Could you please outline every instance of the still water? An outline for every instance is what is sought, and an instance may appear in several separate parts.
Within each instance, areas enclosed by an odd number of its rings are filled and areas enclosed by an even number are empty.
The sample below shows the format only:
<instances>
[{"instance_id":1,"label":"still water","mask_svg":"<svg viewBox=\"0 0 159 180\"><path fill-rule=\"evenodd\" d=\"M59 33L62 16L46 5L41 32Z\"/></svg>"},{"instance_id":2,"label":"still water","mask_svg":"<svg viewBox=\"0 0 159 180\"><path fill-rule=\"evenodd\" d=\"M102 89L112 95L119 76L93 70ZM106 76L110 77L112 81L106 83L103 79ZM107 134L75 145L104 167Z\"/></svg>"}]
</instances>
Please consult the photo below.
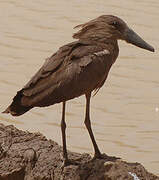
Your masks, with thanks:
<instances>
[{"instance_id":1,"label":"still water","mask_svg":"<svg viewBox=\"0 0 159 180\"><path fill-rule=\"evenodd\" d=\"M119 42L120 48L120 54L118 59L112 69L104 86L92 100L91 109L91 116L93 128L97 141L101 150L109 155L119 156L126 160L136 162L140 162L150 171L159 175L159 77L159 56L158 52L159 32L159 0L136 0L128 1L122 0L118 1L92 0L71 0L67 1L63 0L49 0L45 1L41 0L30 0L26 1L18 0L0 0L0 98L1 104L0 111L4 110L14 96L40 67L43 63L45 58L49 56L64 44L72 41L73 27L103 14L111 14L119 16L123 19L148 42L155 47L157 53L152 53L127 44L124 42ZM21 129L36 132L38 131L61 144L61 133L60 129L61 109L61 103L47 108L36 108L20 117L15 118L8 115L0 114L0 122L7 124L12 124ZM93 153L93 150L91 142L83 123L84 119L85 97L72 100L67 103L67 141L69 150L79 152Z\"/></svg>"}]
</instances>

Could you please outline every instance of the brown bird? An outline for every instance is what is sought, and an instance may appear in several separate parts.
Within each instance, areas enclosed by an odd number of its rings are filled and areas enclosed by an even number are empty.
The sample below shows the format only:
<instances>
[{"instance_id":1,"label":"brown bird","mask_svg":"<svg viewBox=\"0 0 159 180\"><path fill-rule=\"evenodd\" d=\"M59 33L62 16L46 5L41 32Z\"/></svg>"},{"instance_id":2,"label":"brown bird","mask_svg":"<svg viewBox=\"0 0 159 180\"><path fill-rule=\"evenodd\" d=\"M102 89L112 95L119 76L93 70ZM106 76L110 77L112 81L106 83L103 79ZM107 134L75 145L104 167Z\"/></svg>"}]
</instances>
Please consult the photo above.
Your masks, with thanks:
<instances>
[{"instance_id":1,"label":"brown bird","mask_svg":"<svg viewBox=\"0 0 159 180\"><path fill-rule=\"evenodd\" d=\"M14 116L20 116L34 107L43 107L62 102L63 103L61 124L63 147L63 152L64 166L69 162L67 154L65 128L66 130L65 115L65 109L66 101L84 95L86 96L86 109L85 120L84 122L88 131L93 144L95 153L94 158L101 158L101 153L97 145L91 128L90 115L90 100L92 91L98 92L98 91L103 85L108 75L110 68L118 57L119 49L117 40L125 40L126 42L147 50L154 52L154 48L148 44L131 29L128 26L125 22L116 16L108 15L103 15L86 23L77 26L74 28L81 28L78 32L73 35L73 38L78 39L78 40L63 46L54 54L49 58L48 58L40 69L24 87L19 91L18 91L11 104L4 112L12 114Z\"/></svg>"}]
</instances>

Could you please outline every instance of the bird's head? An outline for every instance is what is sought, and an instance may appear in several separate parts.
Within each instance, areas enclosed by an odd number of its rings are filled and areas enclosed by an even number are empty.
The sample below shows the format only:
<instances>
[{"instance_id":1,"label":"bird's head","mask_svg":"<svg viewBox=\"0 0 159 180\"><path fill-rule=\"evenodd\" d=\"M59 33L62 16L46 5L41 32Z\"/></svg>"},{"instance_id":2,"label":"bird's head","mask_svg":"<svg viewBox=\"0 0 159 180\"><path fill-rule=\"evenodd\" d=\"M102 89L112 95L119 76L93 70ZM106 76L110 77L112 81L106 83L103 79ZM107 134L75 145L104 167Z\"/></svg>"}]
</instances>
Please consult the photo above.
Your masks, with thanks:
<instances>
[{"instance_id":1,"label":"bird's head","mask_svg":"<svg viewBox=\"0 0 159 180\"><path fill-rule=\"evenodd\" d=\"M75 28L81 28L78 32L73 35L73 38L78 39L91 39L96 41L97 40L105 41L124 40L128 43L130 43L141 48L154 52L154 48L143 40L140 36L136 34L133 30L129 28L127 24L121 19L115 16L109 15L103 15L99 17L88 22L87 23L76 26Z\"/></svg>"}]
</instances>

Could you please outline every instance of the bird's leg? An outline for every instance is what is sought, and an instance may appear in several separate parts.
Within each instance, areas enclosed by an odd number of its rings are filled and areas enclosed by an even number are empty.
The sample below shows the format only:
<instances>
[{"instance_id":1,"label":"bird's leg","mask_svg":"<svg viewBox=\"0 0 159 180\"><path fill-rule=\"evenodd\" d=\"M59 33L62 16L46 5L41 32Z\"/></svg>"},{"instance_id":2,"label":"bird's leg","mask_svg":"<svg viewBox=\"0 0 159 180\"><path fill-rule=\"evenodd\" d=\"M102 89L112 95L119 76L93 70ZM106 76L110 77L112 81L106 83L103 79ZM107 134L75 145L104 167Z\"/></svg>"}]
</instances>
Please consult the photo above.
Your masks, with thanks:
<instances>
[{"instance_id":1,"label":"bird's leg","mask_svg":"<svg viewBox=\"0 0 159 180\"><path fill-rule=\"evenodd\" d=\"M85 122L84 122L91 138L94 148L95 153L94 158L101 158L101 154L96 142L92 131L90 119L90 103L91 93L87 93L89 94L86 94L86 111L85 118Z\"/></svg>"},{"instance_id":2,"label":"bird's leg","mask_svg":"<svg viewBox=\"0 0 159 180\"><path fill-rule=\"evenodd\" d=\"M68 159L66 145L66 136L65 132L66 128L65 117L65 106L66 102L63 102L62 113L61 127L62 135L63 149L63 166L66 166L68 162Z\"/></svg>"}]
</instances>

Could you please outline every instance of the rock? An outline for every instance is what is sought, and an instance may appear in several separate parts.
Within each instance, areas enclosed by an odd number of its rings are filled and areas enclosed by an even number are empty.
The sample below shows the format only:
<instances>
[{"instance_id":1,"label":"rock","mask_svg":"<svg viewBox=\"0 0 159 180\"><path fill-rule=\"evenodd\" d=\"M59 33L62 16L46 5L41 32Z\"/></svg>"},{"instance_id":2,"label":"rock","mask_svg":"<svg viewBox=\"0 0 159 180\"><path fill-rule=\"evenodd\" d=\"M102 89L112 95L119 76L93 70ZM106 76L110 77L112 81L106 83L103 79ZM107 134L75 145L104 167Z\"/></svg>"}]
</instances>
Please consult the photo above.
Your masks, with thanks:
<instances>
[{"instance_id":1,"label":"rock","mask_svg":"<svg viewBox=\"0 0 159 180\"><path fill-rule=\"evenodd\" d=\"M55 142L51 140L47 140L42 134L38 133L32 133L26 132L19 130L13 126L5 126L2 124L0 124L0 180L64 180L159 180L159 177L156 176L148 172L141 164L137 163L129 163L115 157L110 157L106 155L101 159L92 160L91 156L87 154L83 154L68 152L69 159L72 161L72 165L70 165L62 169L61 167L62 163L61 157L62 151L62 147Z\"/></svg>"}]
</instances>

